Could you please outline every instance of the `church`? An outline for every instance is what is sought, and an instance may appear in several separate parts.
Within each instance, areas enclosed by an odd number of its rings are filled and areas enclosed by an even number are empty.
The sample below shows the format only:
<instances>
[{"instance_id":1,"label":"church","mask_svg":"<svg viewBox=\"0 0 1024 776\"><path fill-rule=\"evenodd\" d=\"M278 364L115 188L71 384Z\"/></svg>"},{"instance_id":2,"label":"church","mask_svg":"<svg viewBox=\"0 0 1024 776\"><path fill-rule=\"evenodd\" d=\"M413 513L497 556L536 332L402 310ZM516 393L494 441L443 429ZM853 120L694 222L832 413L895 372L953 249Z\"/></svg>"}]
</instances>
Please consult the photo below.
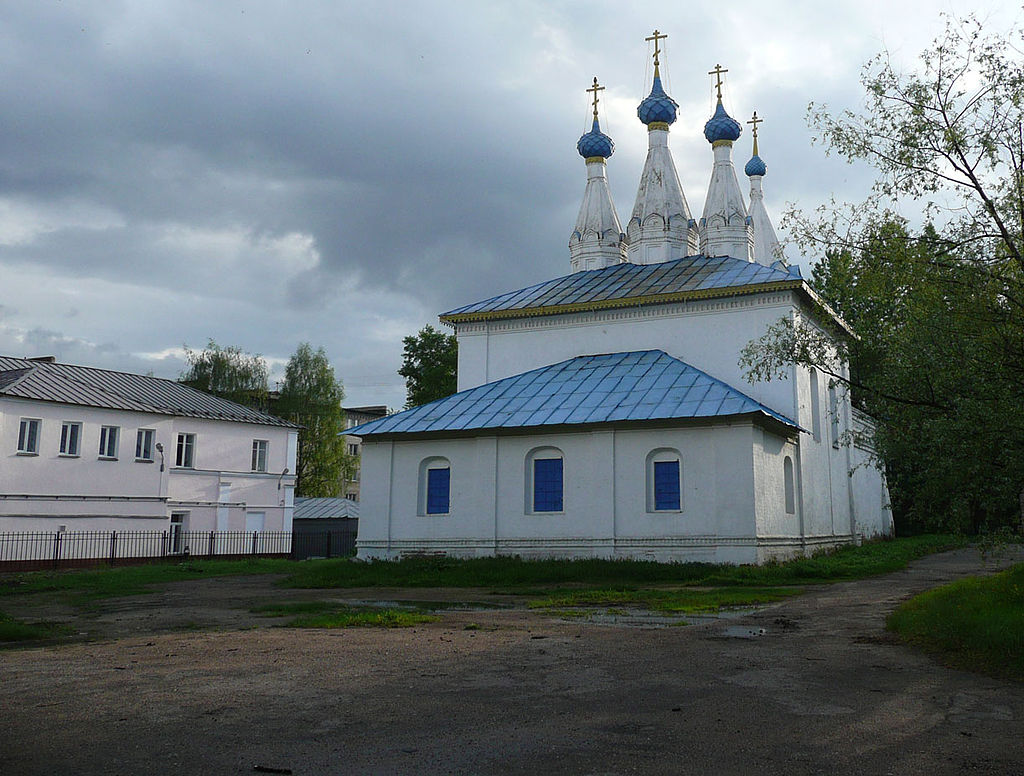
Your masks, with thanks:
<instances>
[{"instance_id":1,"label":"church","mask_svg":"<svg viewBox=\"0 0 1024 776\"><path fill-rule=\"evenodd\" d=\"M632 213L623 230L608 187L607 164L615 145L601 130L598 111L600 85L593 79L593 126L576 144L587 173L583 201L569 240L570 274L450 310L439 319L454 329L458 344L458 392L443 399L358 426L346 432L362 437L362 504L357 546L361 560L416 555L626 558L760 564L893 533L885 476L871 463L871 419L850 405L848 393L814 370L792 365L785 379L749 384L738 361L743 348L782 318L813 326L833 338L856 336L785 259L764 203L761 185L768 169L758 153L756 111L751 120L754 150L744 169L751 188L744 198L732 154L743 128L722 105L722 67L716 66L717 107L703 129L714 159L702 213L694 219L680 183L668 140L679 106L664 90L660 73L661 32L654 32L653 86L636 111L650 144Z\"/></svg>"}]
</instances>

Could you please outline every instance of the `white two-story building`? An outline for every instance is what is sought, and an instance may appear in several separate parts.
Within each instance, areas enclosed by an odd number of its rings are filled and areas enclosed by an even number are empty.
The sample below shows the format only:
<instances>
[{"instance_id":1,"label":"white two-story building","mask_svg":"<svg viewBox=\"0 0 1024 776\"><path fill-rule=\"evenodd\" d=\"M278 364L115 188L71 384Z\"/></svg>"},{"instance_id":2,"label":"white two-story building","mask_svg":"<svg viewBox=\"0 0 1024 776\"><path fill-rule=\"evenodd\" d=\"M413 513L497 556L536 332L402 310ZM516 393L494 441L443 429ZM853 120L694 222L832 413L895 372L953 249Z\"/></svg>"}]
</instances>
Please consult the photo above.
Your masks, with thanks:
<instances>
[{"instance_id":1,"label":"white two-story building","mask_svg":"<svg viewBox=\"0 0 1024 776\"><path fill-rule=\"evenodd\" d=\"M189 532L291 531L298 429L286 421L204 393L170 380L58 363L51 359L0 358L0 532L148 531L163 530L176 537Z\"/></svg>"}]
</instances>

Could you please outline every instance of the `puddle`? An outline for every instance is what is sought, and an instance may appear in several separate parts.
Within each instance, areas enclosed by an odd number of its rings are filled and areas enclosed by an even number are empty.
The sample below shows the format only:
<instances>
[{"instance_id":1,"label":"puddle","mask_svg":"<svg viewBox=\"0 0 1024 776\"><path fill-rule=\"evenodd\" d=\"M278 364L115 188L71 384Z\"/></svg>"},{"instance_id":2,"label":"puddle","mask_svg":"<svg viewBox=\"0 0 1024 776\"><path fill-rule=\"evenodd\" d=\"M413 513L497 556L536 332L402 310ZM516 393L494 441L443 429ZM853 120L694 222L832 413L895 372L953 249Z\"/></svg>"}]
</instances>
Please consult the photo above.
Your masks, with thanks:
<instances>
[{"instance_id":1,"label":"puddle","mask_svg":"<svg viewBox=\"0 0 1024 776\"><path fill-rule=\"evenodd\" d=\"M671 614L642 609L616 607L613 611L581 608L560 612L555 615L558 619L565 621L581 620L591 624L633 627L659 628L709 624L741 617L759 611L762 607L752 607L723 609L717 612ZM737 630L752 630L739 626L735 626Z\"/></svg>"},{"instance_id":2,"label":"puddle","mask_svg":"<svg viewBox=\"0 0 1024 776\"><path fill-rule=\"evenodd\" d=\"M476 601L438 601L416 600L395 601L383 600L358 600L344 599L343 603L348 606L372 608L385 608L421 612L461 611L468 612L507 609L514 608L513 604Z\"/></svg>"}]
</instances>

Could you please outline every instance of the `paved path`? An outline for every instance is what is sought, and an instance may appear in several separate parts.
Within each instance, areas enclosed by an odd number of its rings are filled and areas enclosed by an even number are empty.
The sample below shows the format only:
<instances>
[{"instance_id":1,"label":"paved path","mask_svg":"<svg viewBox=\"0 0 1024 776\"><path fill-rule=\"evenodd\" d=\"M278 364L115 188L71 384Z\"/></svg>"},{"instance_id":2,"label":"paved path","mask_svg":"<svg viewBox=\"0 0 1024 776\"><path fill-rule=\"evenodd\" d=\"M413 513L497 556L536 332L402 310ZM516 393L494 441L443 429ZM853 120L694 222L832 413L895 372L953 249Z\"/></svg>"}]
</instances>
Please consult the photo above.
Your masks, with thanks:
<instances>
[{"instance_id":1,"label":"paved path","mask_svg":"<svg viewBox=\"0 0 1024 776\"><path fill-rule=\"evenodd\" d=\"M820 588L740 620L680 628L646 629L559 622L521 611L448 613L442 623L414 629L317 631L267 630L163 634L57 648L0 653L0 774L252 774L254 764L304 774L370 773L747 774L1023 774L1024 768L1024 687L945 668L891 640L882 628L885 614L908 595L985 568L974 551L964 550L923 559L902 573ZM728 634L762 631L764 635L738 639Z\"/></svg>"}]
</instances>

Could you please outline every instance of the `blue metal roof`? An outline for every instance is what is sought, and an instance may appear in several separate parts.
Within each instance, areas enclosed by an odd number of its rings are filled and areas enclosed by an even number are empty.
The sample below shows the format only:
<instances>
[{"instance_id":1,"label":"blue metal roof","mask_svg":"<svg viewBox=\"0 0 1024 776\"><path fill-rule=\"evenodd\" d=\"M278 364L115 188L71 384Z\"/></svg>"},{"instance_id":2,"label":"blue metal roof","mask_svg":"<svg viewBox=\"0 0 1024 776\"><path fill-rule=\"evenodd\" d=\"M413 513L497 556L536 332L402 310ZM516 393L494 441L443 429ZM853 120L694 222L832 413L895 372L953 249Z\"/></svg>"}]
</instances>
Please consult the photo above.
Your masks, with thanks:
<instances>
[{"instance_id":1,"label":"blue metal roof","mask_svg":"<svg viewBox=\"0 0 1024 776\"><path fill-rule=\"evenodd\" d=\"M784 270L730 257L691 256L666 262L645 265L624 263L603 268L575 273L458 308L442 314L441 319L469 319L478 315L585 304L596 306L628 300L661 301L655 297L716 289L738 289L744 286L781 282L800 282L800 277Z\"/></svg>"},{"instance_id":2,"label":"blue metal roof","mask_svg":"<svg viewBox=\"0 0 1024 776\"><path fill-rule=\"evenodd\" d=\"M705 125L704 134L710 144L720 140L735 141L741 136L742 126L726 112L720 97L714 114Z\"/></svg>"},{"instance_id":3,"label":"blue metal roof","mask_svg":"<svg viewBox=\"0 0 1024 776\"><path fill-rule=\"evenodd\" d=\"M441 432L636 421L711 418L757 413L797 429L797 424L729 385L659 350L653 350L599 355L581 356L463 391L440 400L349 429L346 433L363 437L382 434Z\"/></svg>"},{"instance_id":4,"label":"blue metal roof","mask_svg":"<svg viewBox=\"0 0 1024 776\"><path fill-rule=\"evenodd\" d=\"M637 115L641 122L646 125L657 122L671 124L676 121L678 105L664 90L659 75L655 75L651 92L639 105L637 109Z\"/></svg>"}]
</instances>

